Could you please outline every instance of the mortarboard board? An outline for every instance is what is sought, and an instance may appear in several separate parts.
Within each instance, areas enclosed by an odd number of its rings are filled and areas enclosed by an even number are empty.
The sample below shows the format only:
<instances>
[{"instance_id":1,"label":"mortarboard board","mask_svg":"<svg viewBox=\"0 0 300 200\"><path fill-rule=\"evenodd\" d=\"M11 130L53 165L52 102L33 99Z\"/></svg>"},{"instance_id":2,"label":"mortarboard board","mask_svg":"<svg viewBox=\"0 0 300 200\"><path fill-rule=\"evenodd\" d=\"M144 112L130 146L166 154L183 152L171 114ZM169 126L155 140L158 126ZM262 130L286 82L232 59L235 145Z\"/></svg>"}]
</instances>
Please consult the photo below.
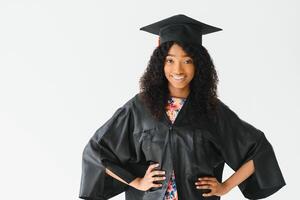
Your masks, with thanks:
<instances>
[{"instance_id":1,"label":"mortarboard board","mask_svg":"<svg viewBox=\"0 0 300 200\"><path fill-rule=\"evenodd\" d=\"M159 35L159 44L169 41L176 41L190 43L196 43L202 45L202 35L211 33L222 30L222 29L212 26L196 20L187 16L182 14L178 14L151 24L139 29L153 34Z\"/></svg>"}]
</instances>

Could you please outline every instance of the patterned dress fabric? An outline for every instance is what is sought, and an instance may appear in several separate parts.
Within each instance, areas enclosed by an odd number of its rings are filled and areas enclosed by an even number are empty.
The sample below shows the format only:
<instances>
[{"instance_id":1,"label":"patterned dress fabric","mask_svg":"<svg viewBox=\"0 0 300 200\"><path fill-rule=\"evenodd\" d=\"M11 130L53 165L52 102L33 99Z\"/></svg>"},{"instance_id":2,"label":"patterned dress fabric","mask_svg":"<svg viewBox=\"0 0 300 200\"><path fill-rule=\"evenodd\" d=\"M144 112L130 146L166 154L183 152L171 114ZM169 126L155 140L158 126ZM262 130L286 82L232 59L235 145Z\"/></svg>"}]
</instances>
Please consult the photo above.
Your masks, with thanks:
<instances>
[{"instance_id":1,"label":"patterned dress fabric","mask_svg":"<svg viewBox=\"0 0 300 200\"><path fill-rule=\"evenodd\" d=\"M186 98L174 97L170 96L168 100L168 103L166 107L166 112L171 122L174 123L175 120L179 112L183 105L186 100ZM178 200L178 195L176 187L175 176L174 171L173 169L172 174L170 180L168 181L168 185L164 198L164 200Z\"/></svg>"}]
</instances>

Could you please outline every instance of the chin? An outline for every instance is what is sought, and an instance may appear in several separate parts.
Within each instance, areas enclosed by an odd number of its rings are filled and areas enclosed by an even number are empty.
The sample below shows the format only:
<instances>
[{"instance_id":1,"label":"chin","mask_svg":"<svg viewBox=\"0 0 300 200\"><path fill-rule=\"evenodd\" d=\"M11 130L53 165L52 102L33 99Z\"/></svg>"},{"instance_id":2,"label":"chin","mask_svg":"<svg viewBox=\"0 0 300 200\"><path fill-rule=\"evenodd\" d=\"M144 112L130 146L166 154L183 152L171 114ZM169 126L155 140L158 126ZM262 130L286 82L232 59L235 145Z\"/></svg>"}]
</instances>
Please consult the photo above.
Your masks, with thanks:
<instances>
[{"instance_id":1,"label":"chin","mask_svg":"<svg viewBox=\"0 0 300 200\"><path fill-rule=\"evenodd\" d=\"M172 84L172 88L173 87L177 89L183 89L187 87L189 85L183 84L185 85L177 84Z\"/></svg>"}]
</instances>

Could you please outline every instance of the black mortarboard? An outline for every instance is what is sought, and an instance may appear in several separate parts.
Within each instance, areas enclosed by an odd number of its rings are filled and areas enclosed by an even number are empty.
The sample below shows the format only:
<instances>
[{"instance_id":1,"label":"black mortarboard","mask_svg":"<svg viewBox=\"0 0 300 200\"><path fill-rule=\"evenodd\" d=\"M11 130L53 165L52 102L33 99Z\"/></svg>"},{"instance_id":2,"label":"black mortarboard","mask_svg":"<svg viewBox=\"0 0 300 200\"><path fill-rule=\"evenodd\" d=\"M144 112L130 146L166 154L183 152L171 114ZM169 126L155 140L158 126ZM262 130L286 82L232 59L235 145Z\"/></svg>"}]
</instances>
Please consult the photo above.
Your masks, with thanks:
<instances>
[{"instance_id":1,"label":"black mortarboard","mask_svg":"<svg viewBox=\"0 0 300 200\"><path fill-rule=\"evenodd\" d=\"M141 30L158 35L159 35L159 44L169 41L176 41L190 43L196 43L202 45L202 35L222 30L222 29L203 23L187 16L182 14L179 14L159 21L143 27L139 29Z\"/></svg>"}]
</instances>

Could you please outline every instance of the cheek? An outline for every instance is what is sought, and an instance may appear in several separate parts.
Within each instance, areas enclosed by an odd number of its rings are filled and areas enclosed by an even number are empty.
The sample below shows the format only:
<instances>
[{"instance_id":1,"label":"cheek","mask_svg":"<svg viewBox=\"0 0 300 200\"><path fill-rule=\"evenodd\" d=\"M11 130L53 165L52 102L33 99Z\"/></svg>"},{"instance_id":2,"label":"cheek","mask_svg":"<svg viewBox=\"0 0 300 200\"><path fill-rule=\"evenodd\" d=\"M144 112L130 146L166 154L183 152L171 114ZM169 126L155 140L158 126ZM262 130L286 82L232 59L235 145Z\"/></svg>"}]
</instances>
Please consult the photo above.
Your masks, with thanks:
<instances>
[{"instance_id":1,"label":"cheek","mask_svg":"<svg viewBox=\"0 0 300 200\"><path fill-rule=\"evenodd\" d=\"M193 66L192 65L189 69L188 67L187 74L189 74L190 77L194 77L195 73L195 67Z\"/></svg>"},{"instance_id":2,"label":"cheek","mask_svg":"<svg viewBox=\"0 0 300 200\"><path fill-rule=\"evenodd\" d=\"M170 67L166 66L164 66L164 72L167 77L170 72Z\"/></svg>"}]
</instances>

